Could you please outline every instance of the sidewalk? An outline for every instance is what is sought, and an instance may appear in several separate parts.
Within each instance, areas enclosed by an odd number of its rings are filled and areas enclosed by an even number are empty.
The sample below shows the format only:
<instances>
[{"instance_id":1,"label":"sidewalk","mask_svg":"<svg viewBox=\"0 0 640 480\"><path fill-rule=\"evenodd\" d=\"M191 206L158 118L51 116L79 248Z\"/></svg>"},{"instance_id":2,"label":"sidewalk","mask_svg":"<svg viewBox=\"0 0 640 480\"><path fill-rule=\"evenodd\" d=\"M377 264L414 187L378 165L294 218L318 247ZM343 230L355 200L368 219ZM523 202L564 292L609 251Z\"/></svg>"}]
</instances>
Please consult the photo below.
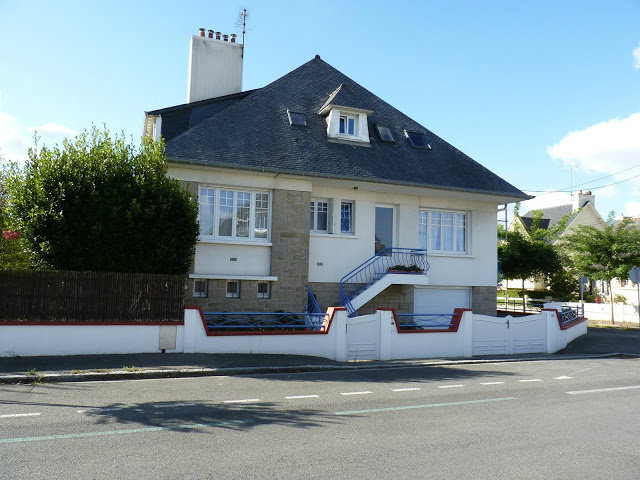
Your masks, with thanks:
<instances>
[{"instance_id":1,"label":"sidewalk","mask_svg":"<svg viewBox=\"0 0 640 480\"><path fill-rule=\"evenodd\" d=\"M640 356L640 331L590 327L586 335L575 340L565 349L555 354L535 354L504 356L476 357L469 359L439 359L355 362L342 363L318 357L286 355L234 354L155 354L93 355L0 358L0 384L35 382L55 382L111 380L153 378L272 373L288 373L344 369L387 368L427 365L437 365L508 361L561 359L623 355Z\"/></svg>"}]
</instances>

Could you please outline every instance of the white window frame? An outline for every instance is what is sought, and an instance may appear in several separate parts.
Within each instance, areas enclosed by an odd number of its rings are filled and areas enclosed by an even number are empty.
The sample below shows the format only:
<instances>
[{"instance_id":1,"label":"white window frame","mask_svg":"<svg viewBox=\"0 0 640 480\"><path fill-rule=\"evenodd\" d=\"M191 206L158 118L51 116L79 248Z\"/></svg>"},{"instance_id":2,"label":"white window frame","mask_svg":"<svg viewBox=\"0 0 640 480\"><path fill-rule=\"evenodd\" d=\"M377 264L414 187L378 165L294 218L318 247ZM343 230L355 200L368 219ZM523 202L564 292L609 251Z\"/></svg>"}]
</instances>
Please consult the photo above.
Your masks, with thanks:
<instances>
[{"instance_id":1,"label":"white window frame","mask_svg":"<svg viewBox=\"0 0 640 480\"><path fill-rule=\"evenodd\" d=\"M338 130L338 134L342 136L353 137L358 137L358 116L356 115L341 112L339 117ZM349 134L349 122L351 119L353 122L353 132ZM340 131L340 124L344 118L345 131L343 132Z\"/></svg>"},{"instance_id":2,"label":"white window frame","mask_svg":"<svg viewBox=\"0 0 640 480\"><path fill-rule=\"evenodd\" d=\"M331 204L330 199L324 198L312 198L310 205L310 213L313 213L313 225L310 224L310 231L314 233L329 233L330 227L331 217ZM318 210L317 206L318 202L326 203L326 210L327 216L326 229L317 229L318 223L317 219L318 217Z\"/></svg>"},{"instance_id":3,"label":"white window frame","mask_svg":"<svg viewBox=\"0 0 640 480\"><path fill-rule=\"evenodd\" d=\"M195 279L194 282L193 293L193 297L196 298L208 298L208 280L206 279ZM199 283L204 284L204 291L198 291L196 287Z\"/></svg>"},{"instance_id":4,"label":"white window frame","mask_svg":"<svg viewBox=\"0 0 640 480\"><path fill-rule=\"evenodd\" d=\"M271 282L265 281L266 282L260 281L257 284L257 298L262 299L270 299L271 297ZM262 284L266 284L267 288L266 292L260 292L260 285Z\"/></svg>"},{"instance_id":5,"label":"white window frame","mask_svg":"<svg viewBox=\"0 0 640 480\"><path fill-rule=\"evenodd\" d=\"M347 200L342 200L340 203L340 213L339 217L340 225L340 233L346 235L355 235L355 201ZM346 204L351 205L351 210L350 229L346 231L343 230L342 219L342 207Z\"/></svg>"},{"instance_id":6,"label":"white window frame","mask_svg":"<svg viewBox=\"0 0 640 480\"><path fill-rule=\"evenodd\" d=\"M199 210L198 219L201 220L201 208L204 189L213 190L214 194L213 211L213 232L210 234L199 234L200 240L207 240L220 239L232 241L242 241L263 242L270 243L272 210L273 205L271 192L262 190L256 190L233 187L207 185L203 184L199 186ZM221 203L220 197L221 191L229 191L233 193L232 217L232 231L230 236L222 235L219 234L220 213ZM238 193L246 193L250 194L249 229L248 236L237 236ZM267 234L265 238L256 236L256 197L261 194L266 194L268 199L267 214Z\"/></svg>"},{"instance_id":7,"label":"white window frame","mask_svg":"<svg viewBox=\"0 0 640 480\"><path fill-rule=\"evenodd\" d=\"M421 218L426 218L426 226L425 230L426 242L419 234L418 243L419 248L425 247L429 253L438 253L454 255L469 255L470 251L470 212L466 211L461 211L445 210L433 208L420 208L418 219L419 225L424 225ZM441 214L440 221L440 249L435 248L431 243L432 214ZM453 214L452 237L452 249L445 249L445 239L444 214ZM464 215L464 226L462 227L464 231L464 250L457 250L457 235L460 228L457 223L458 218L457 215Z\"/></svg>"},{"instance_id":8,"label":"white window frame","mask_svg":"<svg viewBox=\"0 0 640 480\"><path fill-rule=\"evenodd\" d=\"M228 298L240 298L241 290L241 281L239 280L227 280L226 283L225 297ZM235 291L230 291L229 287L231 283L236 283L237 285L237 290Z\"/></svg>"}]
</instances>

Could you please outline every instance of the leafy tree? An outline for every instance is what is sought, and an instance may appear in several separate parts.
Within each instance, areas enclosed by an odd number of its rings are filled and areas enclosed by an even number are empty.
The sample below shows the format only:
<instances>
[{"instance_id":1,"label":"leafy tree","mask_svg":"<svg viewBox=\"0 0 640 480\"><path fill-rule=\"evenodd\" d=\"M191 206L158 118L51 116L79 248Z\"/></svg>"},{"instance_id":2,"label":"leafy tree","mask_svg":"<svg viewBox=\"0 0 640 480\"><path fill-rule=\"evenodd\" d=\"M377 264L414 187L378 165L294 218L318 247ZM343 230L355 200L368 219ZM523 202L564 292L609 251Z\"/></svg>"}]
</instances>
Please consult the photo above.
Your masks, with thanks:
<instances>
[{"instance_id":1,"label":"leafy tree","mask_svg":"<svg viewBox=\"0 0 640 480\"><path fill-rule=\"evenodd\" d=\"M163 143L146 138L139 148L127 143L123 135L112 137L108 132L94 128L84 132L71 141L64 140L62 146L29 149L29 158L21 175L12 176L7 183L10 210L23 237L36 257L52 269L164 273L186 273L190 265L198 232L197 205L176 179L167 178L168 167Z\"/></svg>"},{"instance_id":2,"label":"leafy tree","mask_svg":"<svg viewBox=\"0 0 640 480\"><path fill-rule=\"evenodd\" d=\"M16 228L7 208L8 196L6 185L8 177L15 174L18 170L17 164L6 163L0 154L0 270L20 270L34 268L34 261L30 253L25 244L24 238Z\"/></svg>"},{"instance_id":3,"label":"leafy tree","mask_svg":"<svg viewBox=\"0 0 640 480\"><path fill-rule=\"evenodd\" d=\"M498 249L498 255L501 259L501 265L502 271L507 279L522 279L522 293L524 297L524 283L526 278L534 277L547 276L561 269L560 259L554 247L542 240L532 240L516 228L513 232L509 232L507 240L499 244Z\"/></svg>"},{"instance_id":4,"label":"leafy tree","mask_svg":"<svg viewBox=\"0 0 640 480\"><path fill-rule=\"evenodd\" d=\"M611 212L603 229L599 229L593 226L579 226L575 232L563 238L562 244L570 256L576 270L580 274L596 280L601 280L607 282L611 303L611 324L614 323L613 302L611 286L611 281L615 278L628 278L630 269L636 266L640 266L640 231L633 223L632 219L625 219L617 225L614 222L614 213Z\"/></svg>"}]
</instances>

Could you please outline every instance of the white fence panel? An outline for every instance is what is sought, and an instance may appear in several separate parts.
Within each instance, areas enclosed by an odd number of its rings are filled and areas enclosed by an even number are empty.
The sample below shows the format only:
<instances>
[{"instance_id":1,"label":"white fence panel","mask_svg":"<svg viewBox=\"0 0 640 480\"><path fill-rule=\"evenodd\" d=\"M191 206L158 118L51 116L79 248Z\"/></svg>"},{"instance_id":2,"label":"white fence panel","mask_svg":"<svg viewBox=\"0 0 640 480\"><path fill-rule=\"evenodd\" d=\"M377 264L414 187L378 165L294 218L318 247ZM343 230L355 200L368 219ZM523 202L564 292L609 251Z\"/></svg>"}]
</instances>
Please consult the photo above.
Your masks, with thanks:
<instances>
[{"instance_id":1,"label":"white fence panel","mask_svg":"<svg viewBox=\"0 0 640 480\"><path fill-rule=\"evenodd\" d=\"M378 312L375 314L355 317L347 319L347 342L348 346L347 355L347 360L376 360L380 358L380 316Z\"/></svg>"},{"instance_id":2,"label":"white fence panel","mask_svg":"<svg viewBox=\"0 0 640 480\"><path fill-rule=\"evenodd\" d=\"M479 315L473 315L472 342L472 351L473 355L495 355L508 353L508 331L507 322L513 318L509 316L504 318Z\"/></svg>"},{"instance_id":3,"label":"white fence panel","mask_svg":"<svg viewBox=\"0 0 640 480\"><path fill-rule=\"evenodd\" d=\"M544 315L529 315L531 316L520 317L511 319L508 325L508 342L509 346L508 351L509 354L529 353L543 353L547 351L547 322Z\"/></svg>"}]
</instances>

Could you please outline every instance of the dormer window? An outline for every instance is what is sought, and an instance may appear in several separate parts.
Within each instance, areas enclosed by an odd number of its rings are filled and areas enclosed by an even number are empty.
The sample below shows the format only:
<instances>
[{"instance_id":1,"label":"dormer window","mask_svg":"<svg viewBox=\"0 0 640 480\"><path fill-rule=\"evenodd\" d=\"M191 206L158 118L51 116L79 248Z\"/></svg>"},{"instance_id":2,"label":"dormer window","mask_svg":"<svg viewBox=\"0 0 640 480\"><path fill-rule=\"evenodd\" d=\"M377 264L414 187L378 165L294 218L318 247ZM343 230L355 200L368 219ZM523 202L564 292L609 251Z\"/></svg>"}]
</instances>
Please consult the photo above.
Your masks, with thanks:
<instances>
[{"instance_id":1,"label":"dormer window","mask_svg":"<svg viewBox=\"0 0 640 480\"><path fill-rule=\"evenodd\" d=\"M356 117L349 115L341 115L339 119L339 133L345 135L356 135Z\"/></svg>"}]
</instances>

